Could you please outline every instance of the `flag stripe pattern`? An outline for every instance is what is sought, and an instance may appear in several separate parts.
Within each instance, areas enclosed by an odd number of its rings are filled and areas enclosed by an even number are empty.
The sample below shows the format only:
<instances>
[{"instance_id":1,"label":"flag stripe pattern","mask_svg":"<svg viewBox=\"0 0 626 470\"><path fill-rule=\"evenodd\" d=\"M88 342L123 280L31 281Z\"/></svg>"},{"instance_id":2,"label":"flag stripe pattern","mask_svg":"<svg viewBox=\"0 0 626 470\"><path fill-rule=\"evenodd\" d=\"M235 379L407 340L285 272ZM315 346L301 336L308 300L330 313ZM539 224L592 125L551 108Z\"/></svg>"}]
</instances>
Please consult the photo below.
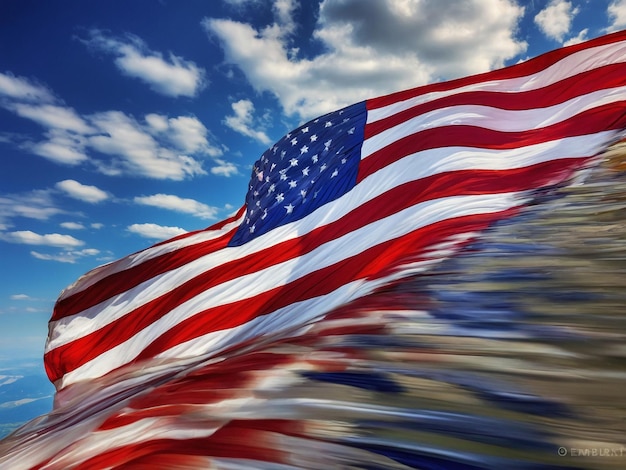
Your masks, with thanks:
<instances>
[{"instance_id":1,"label":"flag stripe pattern","mask_svg":"<svg viewBox=\"0 0 626 470\"><path fill-rule=\"evenodd\" d=\"M45 358L46 372L59 390L150 360L218 356L223 352L252 341L301 334L334 309L403 276L419 272L452 253L487 226L519 211L540 190L566 183L592 163L594 157L616 139L626 124L626 33L618 33L559 50L506 69L406 91L358 103L300 126L267 150L254 166L245 203L236 214L215 226L164 242L88 273L61 294L51 319Z\"/></svg>"}]
</instances>

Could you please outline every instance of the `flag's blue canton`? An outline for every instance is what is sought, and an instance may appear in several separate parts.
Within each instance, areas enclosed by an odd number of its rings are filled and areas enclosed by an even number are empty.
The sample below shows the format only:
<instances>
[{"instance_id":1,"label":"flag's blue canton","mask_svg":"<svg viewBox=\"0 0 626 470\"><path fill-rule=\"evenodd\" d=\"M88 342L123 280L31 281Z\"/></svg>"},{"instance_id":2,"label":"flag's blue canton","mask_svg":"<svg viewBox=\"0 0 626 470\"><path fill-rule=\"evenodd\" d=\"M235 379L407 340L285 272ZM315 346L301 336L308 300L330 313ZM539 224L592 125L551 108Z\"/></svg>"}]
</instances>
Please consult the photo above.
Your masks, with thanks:
<instances>
[{"instance_id":1,"label":"flag's blue canton","mask_svg":"<svg viewBox=\"0 0 626 470\"><path fill-rule=\"evenodd\" d=\"M304 217L323 205L341 196L354 187L358 170L366 116L365 102L361 102L311 121L288 134L264 153L254 166L246 199L246 212L244 220L230 242L231 246L240 245L277 227Z\"/></svg>"}]
</instances>

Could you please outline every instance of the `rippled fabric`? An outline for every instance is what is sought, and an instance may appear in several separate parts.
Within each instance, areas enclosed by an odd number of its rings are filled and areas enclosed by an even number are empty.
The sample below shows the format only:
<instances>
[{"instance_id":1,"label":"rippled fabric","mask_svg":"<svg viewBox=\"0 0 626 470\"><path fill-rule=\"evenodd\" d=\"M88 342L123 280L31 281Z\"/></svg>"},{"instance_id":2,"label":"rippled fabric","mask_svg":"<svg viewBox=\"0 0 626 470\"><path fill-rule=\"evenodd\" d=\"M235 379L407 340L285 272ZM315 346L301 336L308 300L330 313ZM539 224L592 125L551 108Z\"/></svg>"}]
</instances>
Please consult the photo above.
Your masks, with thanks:
<instances>
[{"instance_id":1,"label":"rippled fabric","mask_svg":"<svg viewBox=\"0 0 626 470\"><path fill-rule=\"evenodd\" d=\"M471 469L623 468L626 375L624 368L626 324L626 183L623 154L610 154L585 183L538 195L537 203L517 217L494 227L456 256L429 272L397 283L342 307L294 337L241 345L220 357L183 362L153 362L65 390L56 396L55 411L23 427L0 443L1 468L138 468L309 469L332 468L392 469L396 468Z\"/></svg>"},{"instance_id":2,"label":"rippled fabric","mask_svg":"<svg viewBox=\"0 0 626 470\"><path fill-rule=\"evenodd\" d=\"M623 467L625 294L624 153L618 144L609 154L600 154L620 137L626 124L626 32L557 51L508 69L368 100L361 149L352 138L353 124L345 122L338 135L351 149L318 147L348 186L299 212L294 210L320 182L304 167L301 188L280 181L301 164L295 156L279 167L280 149L296 148L292 134L255 164L249 199L239 212L219 225L175 238L91 271L63 292L53 311L44 361L48 373L58 390L53 411L21 428L0 443L0 467L13 469L206 468L325 468L524 469ZM267 210L271 227L254 235ZM325 163L311 156L305 160L322 172ZM358 104L354 115L362 125L365 109ZM297 130L299 137L312 129L306 124ZM285 192L298 189L285 206ZM234 233L249 233L233 241Z\"/></svg>"}]
</instances>

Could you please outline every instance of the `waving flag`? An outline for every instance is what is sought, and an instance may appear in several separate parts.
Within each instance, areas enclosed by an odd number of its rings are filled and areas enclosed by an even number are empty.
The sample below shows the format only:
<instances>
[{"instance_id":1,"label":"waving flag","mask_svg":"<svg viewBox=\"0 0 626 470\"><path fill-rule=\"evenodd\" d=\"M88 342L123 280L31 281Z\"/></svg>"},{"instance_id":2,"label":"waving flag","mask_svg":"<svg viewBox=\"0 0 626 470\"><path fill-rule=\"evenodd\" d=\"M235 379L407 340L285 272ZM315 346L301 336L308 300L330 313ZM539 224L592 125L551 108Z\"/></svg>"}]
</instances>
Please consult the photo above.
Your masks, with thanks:
<instances>
[{"instance_id":1,"label":"waving flag","mask_svg":"<svg viewBox=\"0 0 626 470\"><path fill-rule=\"evenodd\" d=\"M77 463L86 468L100 468L141 457L144 464L160 462L148 457L152 445L156 454L193 456L187 466L209 464L211 458L235 458L239 453L268 462L282 462L290 439L297 441L297 431L283 429L269 416L259 416L266 434L253 433L260 441L242 450L229 447L230 437L247 433L230 414L206 419L200 427L158 420L202 403L213 404L222 398L215 377L248 386L256 366L264 361L289 368L298 361L275 354L251 357L239 364L233 355L271 342L324 337L324 324L340 325L342 307L400 279L420 272L447 257L493 223L516 214L544 190L570 183L626 128L626 33L618 33L552 52L506 69L405 91L355 104L304 124L281 139L255 162L244 206L232 217L210 228L189 233L93 270L62 292L51 318L45 356L46 371L58 390L57 408L64 409L81 401L84 415L65 420L66 442L52 444L53 428L39 434L42 451L21 462L44 468L68 468ZM363 382L358 375L326 371L316 379L332 378L382 390L395 386L372 374ZM208 378L202 390L186 389L181 374L188 370ZM27 446L17 445L3 459L12 463L24 458ZM106 398L88 391L91 382L106 384ZM424 461L407 461L384 454L398 463L425 465ZM160 391L141 396L140 388ZM260 449L275 448L275 455Z\"/></svg>"}]
</instances>

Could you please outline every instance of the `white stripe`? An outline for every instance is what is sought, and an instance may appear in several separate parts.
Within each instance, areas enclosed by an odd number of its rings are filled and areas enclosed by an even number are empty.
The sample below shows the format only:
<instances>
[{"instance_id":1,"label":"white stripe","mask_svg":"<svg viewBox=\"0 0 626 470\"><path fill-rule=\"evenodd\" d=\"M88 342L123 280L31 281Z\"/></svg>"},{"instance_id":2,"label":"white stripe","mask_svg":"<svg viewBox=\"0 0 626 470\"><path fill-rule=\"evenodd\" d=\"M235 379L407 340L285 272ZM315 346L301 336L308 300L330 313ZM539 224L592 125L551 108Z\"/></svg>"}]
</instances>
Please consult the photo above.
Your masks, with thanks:
<instances>
[{"instance_id":1,"label":"white stripe","mask_svg":"<svg viewBox=\"0 0 626 470\"><path fill-rule=\"evenodd\" d=\"M589 136L580 136L504 151L454 147L428 150L410 155L382 169L364 180L349 193L325 206L323 213L315 212L301 220L276 229L240 247L226 248L189 263L176 270L159 275L113 298L74 315L52 322L46 352L89 334L124 316L139 307L169 292L188 280L230 260L238 259L272 245L276 238L282 240L291 239L322 225L321 216L325 225L337 221L362 204L399 185L439 173L463 170L504 170L524 167L558 158L576 158L594 155L615 133L608 131Z\"/></svg>"},{"instance_id":2,"label":"white stripe","mask_svg":"<svg viewBox=\"0 0 626 470\"><path fill-rule=\"evenodd\" d=\"M581 50L562 59L550 66L531 75L501 80L494 80L476 83L449 90L423 94L379 108L368 111L368 123L375 122L415 106L451 95L473 91L499 91L509 93L513 90L526 91L535 90L545 87L581 73L610 64L626 62L626 41L598 46Z\"/></svg>"},{"instance_id":3,"label":"white stripe","mask_svg":"<svg viewBox=\"0 0 626 470\"><path fill-rule=\"evenodd\" d=\"M362 147L362 158L364 159L401 138L429 129L445 126L460 125L469 125L500 132L515 132L541 128L566 120L587 110L626 99L626 86L601 90L573 98L565 102L546 108L522 110L506 110L485 106L466 105L437 109L420 115L405 121L378 134L366 140Z\"/></svg>"},{"instance_id":4,"label":"white stripe","mask_svg":"<svg viewBox=\"0 0 626 470\"><path fill-rule=\"evenodd\" d=\"M109 276L141 264L148 260L183 248L219 238L240 225L244 218L243 214L239 218L223 226L220 230L203 231L178 240L174 240L148 248L113 262L95 268L81 277L74 283L63 290L58 300L62 300L77 293L85 290L99 281Z\"/></svg>"},{"instance_id":5,"label":"white stripe","mask_svg":"<svg viewBox=\"0 0 626 470\"><path fill-rule=\"evenodd\" d=\"M204 310L229 303L233 299L251 299L267 290L295 280L311 272L333 264L351 256L357 255L372 246L371 240L377 240L376 245L395 239L412 231L442 220L469 215L497 212L519 205L524 192L513 193L448 197L421 203L370 224L325 244L302 256L248 275L224 283L202 292L197 296L173 309L131 338L69 373L62 379L62 388L76 380L98 377L136 358L144 348L174 326ZM277 333L293 323L303 325L307 320L301 308L296 303L271 314L271 319L260 333ZM322 297L323 306L318 310L311 307L309 314L317 315L350 299L342 298L336 299L330 294ZM244 328L254 328L254 324L246 322ZM204 353L212 352L209 346L205 344ZM289 315L294 309L298 314ZM227 344L233 344L229 338ZM242 338L236 338L241 343Z\"/></svg>"}]
</instances>

